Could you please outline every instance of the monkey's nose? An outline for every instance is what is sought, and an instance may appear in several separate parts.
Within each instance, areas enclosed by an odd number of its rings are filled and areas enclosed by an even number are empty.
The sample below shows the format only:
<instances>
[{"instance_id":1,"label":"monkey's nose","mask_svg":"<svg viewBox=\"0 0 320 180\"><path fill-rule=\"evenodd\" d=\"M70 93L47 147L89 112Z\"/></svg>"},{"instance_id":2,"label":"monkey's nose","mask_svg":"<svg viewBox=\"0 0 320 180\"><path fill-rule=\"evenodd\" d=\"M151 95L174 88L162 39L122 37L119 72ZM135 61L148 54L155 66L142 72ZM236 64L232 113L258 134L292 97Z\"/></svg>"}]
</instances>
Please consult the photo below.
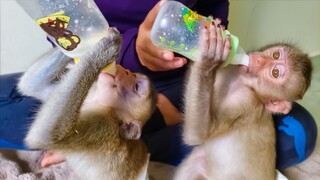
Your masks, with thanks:
<instances>
[{"instance_id":1,"label":"monkey's nose","mask_svg":"<svg viewBox=\"0 0 320 180\"><path fill-rule=\"evenodd\" d=\"M127 69L125 69L125 71L126 75L130 75L131 72Z\"/></svg>"}]
</instances>

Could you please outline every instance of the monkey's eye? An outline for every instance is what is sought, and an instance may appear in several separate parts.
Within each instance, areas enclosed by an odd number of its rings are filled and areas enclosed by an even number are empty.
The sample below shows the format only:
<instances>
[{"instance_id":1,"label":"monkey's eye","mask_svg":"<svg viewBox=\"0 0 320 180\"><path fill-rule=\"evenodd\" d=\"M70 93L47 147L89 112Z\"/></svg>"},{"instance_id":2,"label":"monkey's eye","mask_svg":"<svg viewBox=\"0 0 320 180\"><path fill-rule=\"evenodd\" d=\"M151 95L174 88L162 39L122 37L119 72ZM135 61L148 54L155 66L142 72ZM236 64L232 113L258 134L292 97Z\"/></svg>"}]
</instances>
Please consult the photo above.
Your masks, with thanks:
<instances>
[{"instance_id":1,"label":"monkey's eye","mask_svg":"<svg viewBox=\"0 0 320 180\"><path fill-rule=\"evenodd\" d=\"M148 81L149 83L148 79L140 78L139 77L134 85L133 90L134 88L135 93L139 94L137 95L141 95L143 94L147 91L148 91L149 84Z\"/></svg>"},{"instance_id":2,"label":"monkey's eye","mask_svg":"<svg viewBox=\"0 0 320 180\"><path fill-rule=\"evenodd\" d=\"M280 65L277 65L273 67L271 71L271 76L275 78L283 77L285 74L285 70L284 66Z\"/></svg>"},{"instance_id":3,"label":"monkey's eye","mask_svg":"<svg viewBox=\"0 0 320 180\"><path fill-rule=\"evenodd\" d=\"M272 75L274 78L278 78L279 76L279 69L275 68L272 70Z\"/></svg>"},{"instance_id":4,"label":"monkey's eye","mask_svg":"<svg viewBox=\"0 0 320 180\"><path fill-rule=\"evenodd\" d=\"M134 86L134 91L139 94L140 87L139 83L136 83Z\"/></svg>"},{"instance_id":5,"label":"monkey's eye","mask_svg":"<svg viewBox=\"0 0 320 180\"><path fill-rule=\"evenodd\" d=\"M274 54L272 55L273 57L273 59L278 60L280 57L280 52L278 50L272 53Z\"/></svg>"}]
</instances>

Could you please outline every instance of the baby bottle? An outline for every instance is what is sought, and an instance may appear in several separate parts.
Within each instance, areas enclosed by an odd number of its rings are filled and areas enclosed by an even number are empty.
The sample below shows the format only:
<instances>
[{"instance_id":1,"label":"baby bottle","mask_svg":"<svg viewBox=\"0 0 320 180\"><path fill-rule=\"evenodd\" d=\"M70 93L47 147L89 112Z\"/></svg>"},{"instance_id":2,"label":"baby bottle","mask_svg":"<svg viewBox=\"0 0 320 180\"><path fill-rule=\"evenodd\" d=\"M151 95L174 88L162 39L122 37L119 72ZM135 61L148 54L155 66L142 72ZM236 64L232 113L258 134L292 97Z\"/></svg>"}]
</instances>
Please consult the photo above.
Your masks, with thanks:
<instances>
[{"instance_id":1,"label":"baby bottle","mask_svg":"<svg viewBox=\"0 0 320 180\"><path fill-rule=\"evenodd\" d=\"M50 40L68 56L74 58L79 58L93 47L99 40L107 35L107 28L109 27L108 23L96 5L93 0L17 0L18 3L37 23L47 34Z\"/></svg>"},{"instance_id":2,"label":"baby bottle","mask_svg":"<svg viewBox=\"0 0 320 180\"><path fill-rule=\"evenodd\" d=\"M160 48L164 49L168 49L180 54L194 61L198 61L200 56L199 47L199 42L201 33L201 29L209 26L213 22L210 18L202 16L191 10L181 3L176 1L166 1L161 7L158 13L151 31L151 40L154 45ZM230 34L231 40L231 50L228 58L222 66L225 66L231 63L234 64L239 64L248 65L249 61L249 57L245 53L239 46L239 41L237 37L233 35L225 29L222 33L222 37L225 38L227 34Z\"/></svg>"}]
</instances>

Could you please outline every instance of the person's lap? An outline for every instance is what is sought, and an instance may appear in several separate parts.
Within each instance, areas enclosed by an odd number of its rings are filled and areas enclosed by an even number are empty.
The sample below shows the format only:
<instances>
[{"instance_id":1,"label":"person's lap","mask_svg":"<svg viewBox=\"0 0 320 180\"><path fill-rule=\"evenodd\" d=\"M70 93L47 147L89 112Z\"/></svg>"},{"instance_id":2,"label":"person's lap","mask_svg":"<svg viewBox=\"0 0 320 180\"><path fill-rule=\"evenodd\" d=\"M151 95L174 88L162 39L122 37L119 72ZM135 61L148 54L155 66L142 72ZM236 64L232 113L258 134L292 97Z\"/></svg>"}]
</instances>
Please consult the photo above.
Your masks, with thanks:
<instances>
[{"instance_id":1,"label":"person's lap","mask_svg":"<svg viewBox=\"0 0 320 180\"><path fill-rule=\"evenodd\" d=\"M41 104L40 101L30 97L23 96L17 91L16 84L22 73L14 73L16 74L0 75L0 148L26 149L23 142L25 136L37 110ZM314 120L307 110L295 102L292 111L287 115L283 115L274 116L276 132L277 132L277 168L283 169L299 162L307 158L314 150L317 134L317 128ZM143 130L142 138L146 144L151 155L150 158L152 161L156 161L174 165L178 165L185 156L189 153L192 148L183 144L181 134L181 124L173 126L165 126L161 113L157 110L154 114L152 119L148 122Z\"/></svg>"},{"instance_id":2,"label":"person's lap","mask_svg":"<svg viewBox=\"0 0 320 180\"><path fill-rule=\"evenodd\" d=\"M19 93L16 87L18 81L22 74L23 73L15 73L13 74L1 75L0 78L0 147L22 149L26 149L23 143L23 140L34 118L35 113L41 103L37 100L31 97L24 96Z\"/></svg>"}]
</instances>

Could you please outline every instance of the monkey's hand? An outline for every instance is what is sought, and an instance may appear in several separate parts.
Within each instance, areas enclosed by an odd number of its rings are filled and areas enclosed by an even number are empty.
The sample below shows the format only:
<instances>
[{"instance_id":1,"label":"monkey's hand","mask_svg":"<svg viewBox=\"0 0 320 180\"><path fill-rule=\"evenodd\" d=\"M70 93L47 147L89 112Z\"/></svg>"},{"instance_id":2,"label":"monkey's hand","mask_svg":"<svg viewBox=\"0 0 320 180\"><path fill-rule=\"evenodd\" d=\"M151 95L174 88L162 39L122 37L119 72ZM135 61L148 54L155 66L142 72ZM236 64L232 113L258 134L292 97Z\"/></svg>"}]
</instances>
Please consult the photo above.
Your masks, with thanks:
<instances>
[{"instance_id":1,"label":"monkey's hand","mask_svg":"<svg viewBox=\"0 0 320 180\"><path fill-rule=\"evenodd\" d=\"M111 63L119 56L120 49L122 40L121 41L121 36L119 32L116 28L112 27L111 26L108 30L108 36L107 36L103 38L94 46L92 50L91 50L82 57L83 61L82 59L79 64L82 63L88 63L99 70Z\"/></svg>"},{"instance_id":2,"label":"monkey's hand","mask_svg":"<svg viewBox=\"0 0 320 180\"><path fill-rule=\"evenodd\" d=\"M223 29L221 25L220 27L220 21L216 20L207 28L204 28L201 33L200 46L200 61L202 65L202 67L208 70L209 72L218 67L225 60L226 60L229 54L231 46L230 43L230 37L228 34L224 41L222 34Z\"/></svg>"}]
</instances>

